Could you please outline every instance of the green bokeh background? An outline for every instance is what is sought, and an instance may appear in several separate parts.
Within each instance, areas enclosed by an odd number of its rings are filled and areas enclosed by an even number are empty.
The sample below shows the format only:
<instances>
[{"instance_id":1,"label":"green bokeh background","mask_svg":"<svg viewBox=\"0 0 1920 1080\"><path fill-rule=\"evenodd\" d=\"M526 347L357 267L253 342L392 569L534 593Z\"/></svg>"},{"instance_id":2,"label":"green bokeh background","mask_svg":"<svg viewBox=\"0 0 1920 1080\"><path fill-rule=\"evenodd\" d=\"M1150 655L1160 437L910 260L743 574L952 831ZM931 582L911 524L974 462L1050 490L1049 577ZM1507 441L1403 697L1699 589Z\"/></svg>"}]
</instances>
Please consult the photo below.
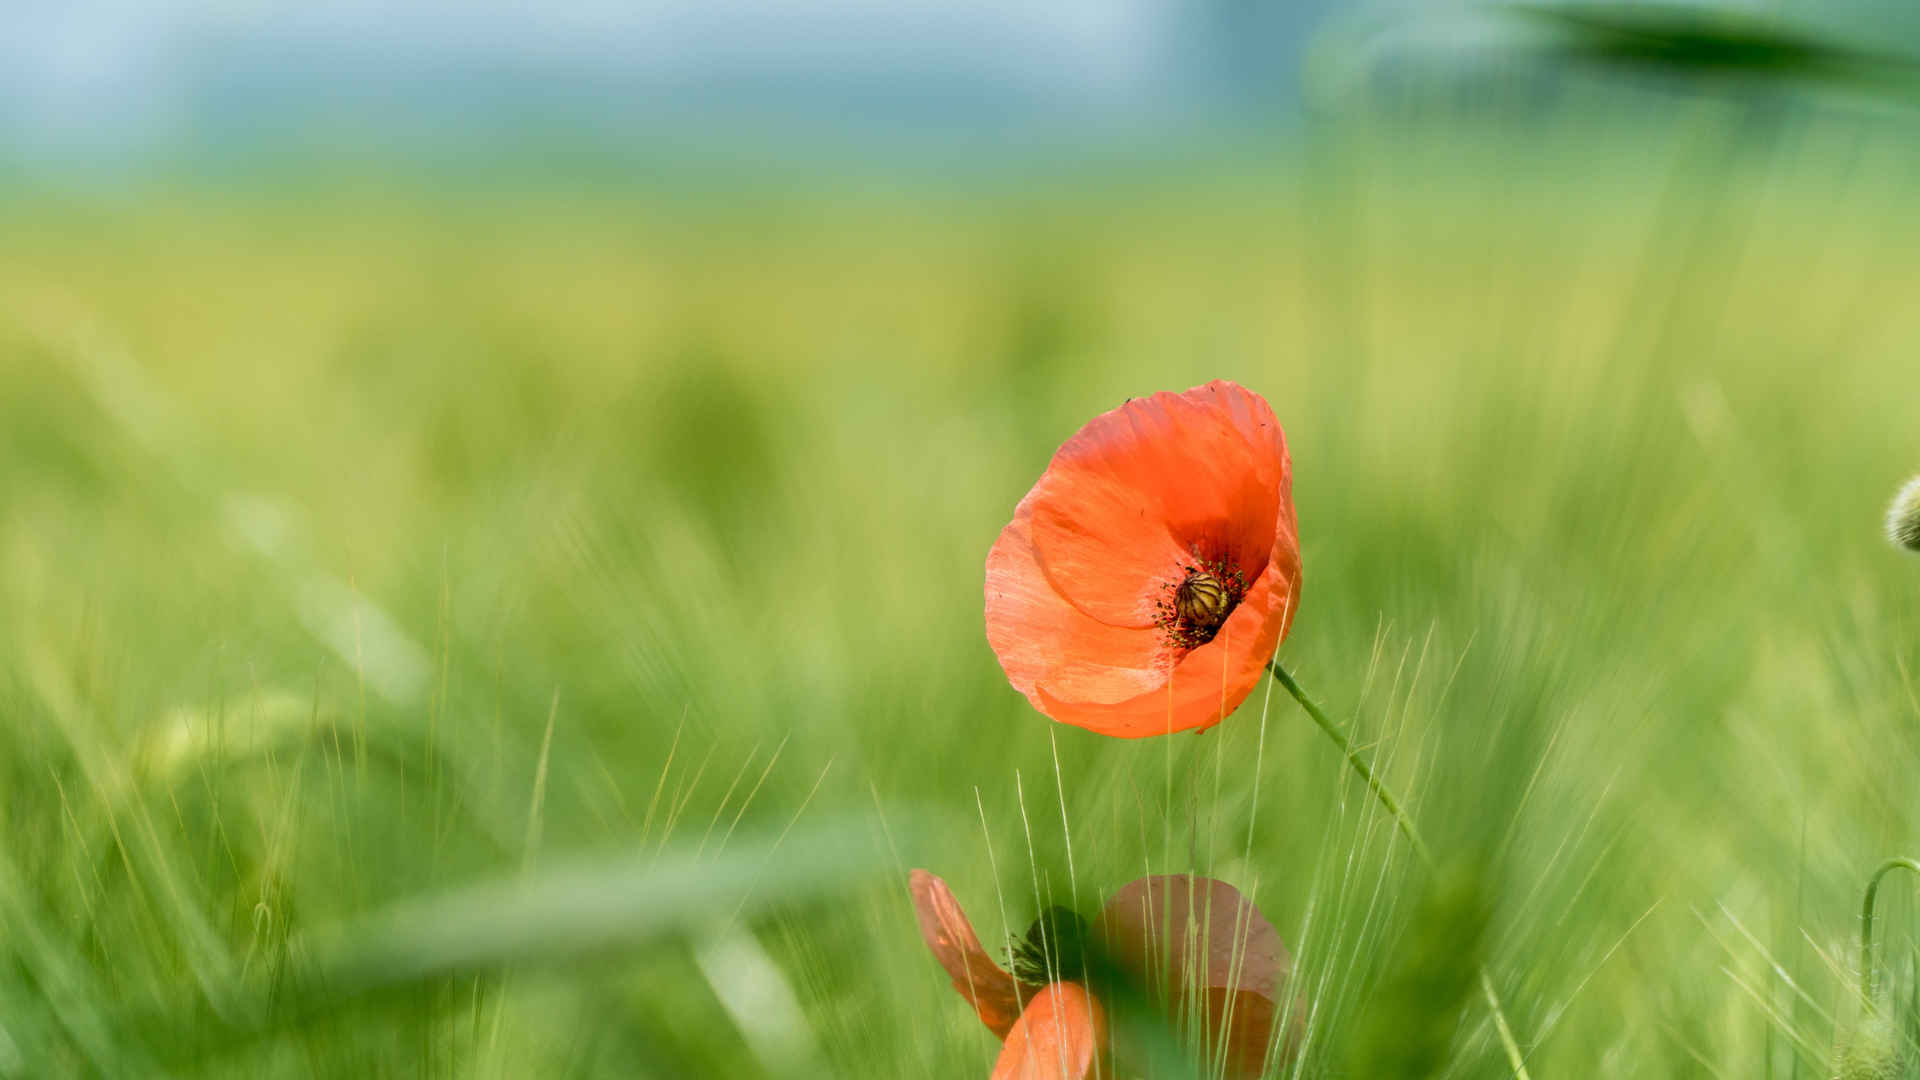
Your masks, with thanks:
<instances>
[{"instance_id":1,"label":"green bokeh background","mask_svg":"<svg viewBox=\"0 0 1920 1080\"><path fill-rule=\"evenodd\" d=\"M1485 959L1535 1076L1823 1076L1854 1019L1858 892L1881 857L1916 851L1920 563L1885 544L1879 515L1920 458L1920 215L1910 123L1898 114L1646 90L1534 115L1463 119L1444 102L1334 111L1285 148L1001 185L532 183L449 191L425 180L155 186L119 200L10 196L0 277L0 1076L984 1076L997 1050L918 942L904 872L924 865L949 879L992 948L1048 901L1094 902L1145 871L1206 871L1248 890L1294 949L1310 1044L1289 1075L1340 1076L1410 1058L1383 1046L1417 1030L1450 1076L1501 1076L1507 1065L1477 997L1458 1012L1419 990ZM1451 874L1442 898L1330 746L1283 694L1262 691L1213 732L1126 744L1051 725L1006 685L981 634L981 560L1058 442L1131 395L1233 378L1270 399L1291 441L1305 562L1303 606L1281 656L1403 791ZM1895 994L1912 987L1913 907L1898 887L1882 903ZM417 971L399 946L409 910L455 941ZM569 895L604 900L619 931L569 939ZM530 889L490 922L459 890L501 879ZM501 921L528 939L501 956Z\"/></svg>"}]
</instances>

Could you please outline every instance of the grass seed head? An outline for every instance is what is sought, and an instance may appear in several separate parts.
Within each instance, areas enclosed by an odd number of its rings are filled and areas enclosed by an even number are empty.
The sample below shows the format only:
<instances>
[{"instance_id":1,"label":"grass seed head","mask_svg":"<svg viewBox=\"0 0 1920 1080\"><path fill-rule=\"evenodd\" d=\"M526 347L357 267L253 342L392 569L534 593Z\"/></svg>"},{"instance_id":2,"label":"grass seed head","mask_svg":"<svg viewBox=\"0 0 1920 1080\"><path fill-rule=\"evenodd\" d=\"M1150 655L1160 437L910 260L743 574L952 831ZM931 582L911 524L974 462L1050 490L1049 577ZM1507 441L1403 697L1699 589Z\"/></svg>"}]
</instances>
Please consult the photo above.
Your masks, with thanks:
<instances>
[{"instance_id":1,"label":"grass seed head","mask_svg":"<svg viewBox=\"0 0 1920 1080\"><path fill-rule=\"evenodd\" d=\"M1887 515L1887 530L1890 541L1897 546L1909 551L1920 552L1920 476L1916 476L1904 485L1894 499Z\"/></svg>"},{"instance_id":2,"label":"grass seed head","mask_svg":"<svg viewBox=\"0 0 1920 1080\"><path fill-rule=\"evenodd\" d=\"M1901 1034L1889 1017L1878 1009L1869 1011L1841 1051L1836 1075L1838 1080L1895 1080L1904 1075L1904 1059Z\"/></svg>"}]
</instances>

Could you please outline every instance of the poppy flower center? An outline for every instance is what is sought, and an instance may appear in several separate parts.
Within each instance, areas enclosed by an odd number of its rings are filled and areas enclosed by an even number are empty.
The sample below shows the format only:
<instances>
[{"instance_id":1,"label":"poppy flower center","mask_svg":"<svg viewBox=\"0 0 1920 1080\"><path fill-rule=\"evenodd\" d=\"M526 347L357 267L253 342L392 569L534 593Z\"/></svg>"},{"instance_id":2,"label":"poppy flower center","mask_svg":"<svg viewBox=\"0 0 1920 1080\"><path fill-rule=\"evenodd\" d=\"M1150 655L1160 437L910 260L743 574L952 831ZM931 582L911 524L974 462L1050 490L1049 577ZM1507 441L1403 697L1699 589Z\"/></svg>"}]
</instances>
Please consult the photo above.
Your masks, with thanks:
<instances>
[{"instance_id":1,"label":"poppy flower center","mask_svg":"<svg viewBox=\"0 0 1920 1080\"><path fill-rule=\"evenodd\" d=\"M1158 623L1176 648L1195 648L1210 642L1246 593L1244 574L1236 567L1229 567L1224 560L1203 561L1183 568L1185 574L1178 581L1168 583L1168 596L1158 603Z\"/></svg>"}]
</instances>

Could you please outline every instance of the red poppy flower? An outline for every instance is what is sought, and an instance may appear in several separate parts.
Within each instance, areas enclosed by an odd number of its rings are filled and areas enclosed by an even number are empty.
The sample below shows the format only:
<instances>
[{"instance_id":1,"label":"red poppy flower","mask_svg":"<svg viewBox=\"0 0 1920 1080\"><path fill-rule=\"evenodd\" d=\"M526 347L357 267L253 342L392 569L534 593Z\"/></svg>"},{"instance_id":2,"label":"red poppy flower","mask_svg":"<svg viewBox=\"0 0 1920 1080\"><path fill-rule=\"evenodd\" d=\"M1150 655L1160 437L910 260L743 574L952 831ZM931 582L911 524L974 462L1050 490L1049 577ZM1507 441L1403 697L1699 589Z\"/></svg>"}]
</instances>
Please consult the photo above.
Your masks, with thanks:
<instances>
[{"instance_id":1,"label":"red poppy flower","mask_svg":"<svg viewBox=\"0 0 1920 1080\"><path fill-rule=\"evenodd\" d=\"M1209 727L1234 710L1254 688L1290 624L1300 590L1301 568L1288 453L1280 424L1264 398L1231 382L1215 381L1180 394L1161 392L1098 416L1062 445L990 550L986 563L985 606L987 637L1012 684L1048 717L1104 734L1135 737Z\"/></svg>"},{"instance_id":2,"label":"red poppy flower","mask_svg":"<svg viewBox=\"0 0 1920 1080\"><path fill-rule=\"evenodd\" d=\"M1089 935L1096 948L1128 982L1154 996L1200 1036L1208 1057L1235 1080L1260 1077L1271 1052L1282 1065L1297 1051L1304 1031L1304 1011L1294 1008L1288 1037L1278 1046L1273 1038L1284 1013L1282 997L1292 961L1278 934L1253 905L1231 886L1213 879L1183 875L1156 875L1132 882L1114 894L1095 921ZM1099 1074L1109 1045L1105 1007L1083 983L1034 971L1026 979L1001 967L986 952L945 881L918 868L910 873L910 884L923 938L958 990L994 1034L1005 1041L991 1080L1084 1080ZM1077 975L1074 962L1054 965L1053 975ZM1124 1056L1125 1039L1116 1044Z\"/></svg>"}]
</instances>

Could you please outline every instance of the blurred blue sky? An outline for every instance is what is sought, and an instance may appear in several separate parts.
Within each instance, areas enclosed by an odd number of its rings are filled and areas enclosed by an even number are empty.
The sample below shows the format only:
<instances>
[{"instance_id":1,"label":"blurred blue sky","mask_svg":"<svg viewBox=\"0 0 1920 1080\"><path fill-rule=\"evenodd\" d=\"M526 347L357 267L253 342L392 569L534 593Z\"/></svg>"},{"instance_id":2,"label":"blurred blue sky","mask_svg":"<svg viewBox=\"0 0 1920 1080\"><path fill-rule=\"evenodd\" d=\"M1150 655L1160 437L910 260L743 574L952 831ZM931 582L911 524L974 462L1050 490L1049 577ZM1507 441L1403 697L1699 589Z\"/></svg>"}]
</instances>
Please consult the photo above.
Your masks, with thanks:
<instances>
[{"instance_id":1,"label":"blurred blue sky","mask_svg":"<svg viewBox=\"0 0 1920 1080\"><path fill-rule=\"evenodd\" d=\"M306 160L456 156L571 145L649 160L768 154L910 158L919 150L942 164L1111 145L1177 146L1199 133L1284 129L1297 117L1304 57L1330 19L1396 29L1381 38L1454 46L1487 22L1488 3L1406 0L1383 6L1322 0L678 0L539 2L495 0L281 4L251 0L0 2L0 176L116 172L144 162L174 167L288 156ZM1696 0L1897 42L1915 28L1913 0Z\"/></svg>"},{"instance_id":2,"label":"blurred blue sky","mask_svg":"<svg viewBox=\"0 0 1920 1080\"><path fill-rule=\"evenodd\" d=\"M105 3L0 5L0 154L15 166L74 167L266 150L352 148L381 154L481 146L522 136L622 145L659 137L698 142L829 138L844 146L965 138L1009 148L1061 139L1126 139L1286 106L1304 43L1333 0L1264 4L1247 0L756 0L654 0L648 3L350 2L292 7L233 0L168 5L119 0Z\"/></svg>"}]
</instances>

